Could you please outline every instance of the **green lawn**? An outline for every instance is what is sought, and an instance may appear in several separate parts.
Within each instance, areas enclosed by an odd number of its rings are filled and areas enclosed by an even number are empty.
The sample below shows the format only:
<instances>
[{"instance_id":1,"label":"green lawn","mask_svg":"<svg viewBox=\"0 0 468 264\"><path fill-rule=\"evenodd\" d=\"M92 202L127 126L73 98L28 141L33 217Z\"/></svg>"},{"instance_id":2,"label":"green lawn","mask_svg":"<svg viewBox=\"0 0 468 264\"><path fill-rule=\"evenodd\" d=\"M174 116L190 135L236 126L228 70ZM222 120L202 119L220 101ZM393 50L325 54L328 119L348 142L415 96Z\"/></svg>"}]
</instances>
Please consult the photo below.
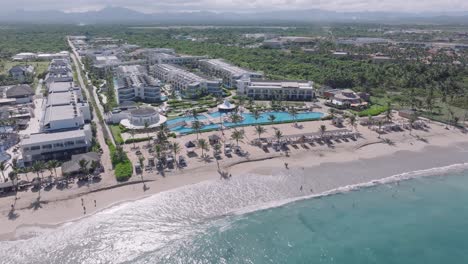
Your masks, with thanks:
<instances>
[{"instance_id":1,"label":"green lawn","mask_svg":"<svg viewBox=\"0 0 468 264\"><path fill-rule=\"evenodd\" d=\"M124 142L124 141L121 135L121 130L119 126L120 125L109 125L110 129L116 143L119 144L123 144Z\"/></svg>"}]
</instances>

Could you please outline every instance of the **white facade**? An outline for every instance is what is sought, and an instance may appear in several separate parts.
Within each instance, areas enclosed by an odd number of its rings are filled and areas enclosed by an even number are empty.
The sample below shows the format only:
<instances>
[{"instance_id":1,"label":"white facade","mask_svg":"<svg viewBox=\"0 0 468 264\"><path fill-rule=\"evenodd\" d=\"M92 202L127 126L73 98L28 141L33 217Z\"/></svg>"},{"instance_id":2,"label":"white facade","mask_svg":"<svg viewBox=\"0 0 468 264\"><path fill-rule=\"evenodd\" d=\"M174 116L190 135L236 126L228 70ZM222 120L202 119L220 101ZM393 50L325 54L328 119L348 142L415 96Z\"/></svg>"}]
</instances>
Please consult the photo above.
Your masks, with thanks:
<instances>
[{"instance_id":1,"label":"white facade","mask_svg":"<svg viewBox=\"0 0 468 264\"><path fill-rule=\"evenodd\" d=\"M52 133L45 133L33 134L28 137L23 139L20 144L22 155L21 163L26 166L31 165L34 161L41 160L60 159L78 153L86 152L92 146L92 134L90 126L86 125L83 129L60 132Z\"/></svg>"},{"instance_id":2,"label":"white facade","mask_svg":"<svg viewBox=\"0 0 468 264\"><path fill-rule=\"evenodd\" d=\"M114 88L117 96L118 104L126 101L136 101L157 102L161 100L161 91L160 93L161 86L160 81L146 74L146 70L141 66L137 66L119 66L117 70L117 76L116 80L114 84Z\"/></svg>"},{"instance_id":3,"label":"white facade","mask_svg":"<svg viewBox=\"0 0 468 264\"><path fill-rule=\"evenodd\" d=\"M303 82L295 81L269 81L259 80L243 79L237 81L237 87L238 95L244 95L254 99L262 100L277 99L281 98L285 100L296 100L307 101L311 100L315 97L315 93L314 86L312 81Z\"/></svg>"},{"instance_id":4,"label":"white facade","mask_svg":"<svg viewBox=\"0 0 468 264\"><path fill-rule=\"evenodd\" d=\"M171 84L176 91L180 91L185 97L195 97L200 94L208 93L217 96L222 94L221 83L220 79L209 80L205 78L181 68L174 65L168 64L158 64L152 67L153 74L159 79L163 81Z\"/></svg>"},{"instance_id":5,"label":"white facade","mask_svg":"<svg viewBox=\"0 0 468 264\"><path fill-rule=\"evenodd\" d=\"M219 59L210 59L206 60L200 60L199 65L202 70L208 73L216 76L223 79L223 84L229 87L236 87L236 81L243 78L263 78L263 74L259 72L255 72L244 69L233 65L228 63L223 60Z\"/></svg>"}]
</instances>

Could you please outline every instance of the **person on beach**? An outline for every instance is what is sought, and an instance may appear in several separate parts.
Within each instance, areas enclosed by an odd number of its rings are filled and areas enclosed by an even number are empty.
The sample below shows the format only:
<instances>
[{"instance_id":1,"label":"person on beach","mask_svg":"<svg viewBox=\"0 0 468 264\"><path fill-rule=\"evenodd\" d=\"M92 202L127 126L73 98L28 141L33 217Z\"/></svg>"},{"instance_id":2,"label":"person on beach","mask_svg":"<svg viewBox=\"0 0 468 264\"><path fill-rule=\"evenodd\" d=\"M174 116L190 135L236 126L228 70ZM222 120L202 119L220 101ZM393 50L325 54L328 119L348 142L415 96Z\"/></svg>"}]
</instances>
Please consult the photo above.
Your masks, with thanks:
<instances>
[{"instance_id":1,"label":"person on beach","mask_svg":"<svg viewBox=\"0 0 468 264\"><path fill-rule=\"evenodd\" d=\"M288 163L285 162L284 164L286 169L290 169L288 167Z\"/></svg>"},{"instance_id":2,"label":"person on beach","mask_svg":"<svg viewBox=\"0 0 468 264\"><path fill-rule=\"evenodd\" d=\"M300 191L302 192L303 188L302 184L300 187Z\"/></svg>"},{"instance_id":3,"label":"person on beach","mask_svg":"<svg viewBox=\"0 0 468 264\"><path fill-rule=\"evenodd\" d=\"M95 208L96 206L96 200L94 200Z\"/></svg>"}]
</instances>

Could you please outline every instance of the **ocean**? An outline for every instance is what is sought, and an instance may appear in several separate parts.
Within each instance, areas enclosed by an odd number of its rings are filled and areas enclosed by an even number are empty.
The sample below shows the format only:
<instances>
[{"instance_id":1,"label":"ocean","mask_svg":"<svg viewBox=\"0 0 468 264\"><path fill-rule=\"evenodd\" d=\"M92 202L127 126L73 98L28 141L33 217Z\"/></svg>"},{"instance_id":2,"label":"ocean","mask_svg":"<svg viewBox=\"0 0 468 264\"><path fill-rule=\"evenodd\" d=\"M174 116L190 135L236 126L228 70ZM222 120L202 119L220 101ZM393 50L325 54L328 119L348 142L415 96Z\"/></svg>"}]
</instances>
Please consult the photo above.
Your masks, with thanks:
<instances>
[{"instance_id":1,"label":"ocean","mask_svg":"<svg viewBox=\"0 0 468 264\"><path fill-rule=\"evenodd\" d=\"M54 228L29 229L35 235L28 239L0 242L0 263L357 263L464 263L468 257L468 177L467 164L459 164L446 167L406 173L356 186L349 186L319 194L312 190L307 172L295 171L268 176L248 175L234 177L229 181L206 182L162 193L137 201L120 204L83 219Z\"/></svg>"}]
</instances>

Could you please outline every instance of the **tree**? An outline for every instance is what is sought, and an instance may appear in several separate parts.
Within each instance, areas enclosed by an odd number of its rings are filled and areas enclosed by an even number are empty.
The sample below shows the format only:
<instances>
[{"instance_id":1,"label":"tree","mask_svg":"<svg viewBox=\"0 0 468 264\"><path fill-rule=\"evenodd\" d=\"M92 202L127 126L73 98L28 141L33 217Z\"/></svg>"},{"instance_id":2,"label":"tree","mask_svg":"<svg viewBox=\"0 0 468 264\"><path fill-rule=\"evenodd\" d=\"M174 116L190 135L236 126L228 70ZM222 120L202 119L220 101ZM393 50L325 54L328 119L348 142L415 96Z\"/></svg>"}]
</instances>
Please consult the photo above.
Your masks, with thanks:
<instances>
[{"instance_id":1,"label":"tree","mask_svg":"<svg viewBox=\"0 0 468 264\"><path fill-rule=\"evenodd\" d=\"M240 123L241 123L243 118L242 117L241 115L237 113L233 113L230 118L231 118L231 122L235 124L236 126Z\"/></svg>"},{"instance_id":2,"label":"tree","mask_svg":"<svg viewBox=\"0 0 468 264\"><path fill-rule=\"evenodd\" d=\"M291 107L289 111L289 113L293 119L295 123L296 127L297 126L296 117L297 119L298 112L296 108L295 107Z\"/></svg>"},{"instance_id":3,"label":"tree","mask_svg":"<svg viewBox=\"0 0 468 264\"><path fill-rule=\"evenodd\" d=\"M393 117L392 112L392 107L390 102L388 102L387 105L386 115L385 115L387 122L391 122Z\"/></svg>"},{"instance_id":4,"label":"tree","mask_svg":"<svg viewBox=\"0 0 468 264\"><path fill-rule=\"evenodd\" d=\"M255 109L252 113L254 120L255 118L256 124L258 121L259 118L260 120L261 115L260 111L257 109Z\"/></svg>"},{"instance_id":5,"label":"tree","mask_svg":"<svg viewBox=\"0 0 468 264\"><path fill-rule=\"evenodd\" d=\"M5 162L0 162L0 169L4 183L6 180L4 173L5 169L6 169Z\"/></svg>"},{"instance_id":6,"label":"tree","mask_svg":"<svg viewBox=\"0 0 468 264\"><path fill-rule=\"evenodd\" d=\"M321 125L319 128L320 136L322 139L324 135L327 129L328 128L324 125Z\"/></svg>"},{"instance_id":7,"label":"tree","mask_svg":"<svg viewBox=\"0 0 468 264\"><path fill-rule=\"evenodd\" d=\"M190 113L194 120L198 120L198 111L194 108L192 109L191 109Z\"/></svg>"},{"instance_id":8,"label":"tree","mask_svg":"<svg viewBox=\"0 0 468 264\"><path fill-rule=\"evenodd\" d=\"M81 159L81 161L80 159L78 163L79 165L79 170L81 174L87 176L89 172L88 167L89 161L85 160L86 159Z\"/></svg>"},{"instance_id":9,"label":"tree","mask_svg":"<svg viewBox=\"0 0 468 264\"><path fill-rule=\"evenodd\" d=\"M197 138L198 141L199 135L203 126L201 122L197 120L196 120L194 121L193 121L192 125L192 129L196 132Z\"/></svg>"},{"instance_id":10,"label":"tree","mask_svg":"<svg viewBox=\"0 0 468 264\"><path fill-rule=\"evenodd\" d=\"M268 117L268 121L271 123L272 123L276 120L276 116L272 114L271 113Z\"/></svg>"},{"instance_id":11,"label":"tree","mask_svg":"<svg viewBox=\"0 0 468 264\"><path fill-rule=\"evenodd\" d=\"M202 152L201 154L202 158L204 155L204 151L208 151L209 149L209 145L207 141L206 140L206 139L200 138L202 139L198 139L197 144L199 149L200 148Z\"/></svg>"},{"instance_id":12,"label":"tree","mask_svg":"<svg viewBox=\"0 0 468 264\"><path fill-rule=\"evenodd\" d=\"M381 136L381 129L383 125L383 120L378 120L378 137L380 140Z\"/></svg>"},{"instance_id":13,"label":"tree","mask_svg":"<svg viewBox=\"0 0 468 264\"><path fill-rule=\"evenodd\" d=\"M261 136L261 134L262 134L266 132L266 130L263 126L259 125L255 126L256 135L257 133L258 135L259 140Z\"/></svg>"},{"instance_id":14,"label":"tree","mask_svg":"<svg viewBox=\"0 0 468 264\"><path fill-rule=\"evenodd\" d=\"M56 168L58 165L59 164L57 160L51 160L46 163L46 168L50 171L51 175L52 175L54 171L55 177L57 177Z\"/></svg>"},{"instance_id":15,"label":"tree","mask_svg":"<svg viewBox=\"0 0 468 264\"><path fill-rule=\"evenodd\" d=\"M213 148L216 153L219 153L221 150L221 146L222 148L221 144L218 143L214 145Z\"/></svg>"},{"instance_id":16,"label":"tree","mask_svg":"<svg viewBox=\"0 0 468 264\"><path fill-rule=\"evenodd\" d=\"M133 147L135 150L135 137L134 139L135 135L135 130L134 129L130 129L129 133L130 133L133 143Z\"/></svg>"},{"instance_id":17,"label":"tree","mask_svg":"<svg viewBox=\"0 0 468 264\"><path fill-rule=\"evenodd\" d=\"M34 162L31 169L32 169L32 171L36 173L38 178L41 178L39 174L40 172L41 174L44 167L43 162L37 161L38 162Z\"/></svg>"},{"instance_id":18,"label":"tree","mask_svg":"<svg viewBox=\"0 0 468 264\"><path fill-rule=\"evenodd\" d=\"M172 142L174 143L170 144L170 147L174 155L174 159L176 160L176 164L178 164L176 156L180 153L181 149L180 144L176 142Z\"/></svg>"},{"instance_id":19,"label":"tree","mask_svg":"<svg viewBox=\"0 0 468 264\"><path fill-rule=\"evenodd\" d=\"M238 147L239 145L239 141L241 141L241 143L244 138L244 131L242 130L235 130L231 135L231 139L235 140L237 144Z\"/></svg>"},{"instance_id":20,"label":"tree","mask_svg":"<svg viewBox=\"0 0 468 264\"><path fill-rule=\"evenodd\" d=\"M353 130L356 128L357 124L356 122L357 122L356 116L353 114L351 114L348 118L348 120L349 124Z\"/></svg>"},{"instance_id":21,"label":"tree","mask_svg":"<svg viewBox=\"0 0 468 264\"><path fill-rule=\"evenodd\" d=\"M278 144L279 144L282 137L283 137L283 133L278 129L276 129L275 132L275 137L277 140Z\"/></svg>"},{"instance_id":22,"label":"tree","mask_svg":"<svg viewBox=\"0 0 468 264\"><path fill-rule=\"evenodd\" d=\"M100 165L98 161L94 160L92 160L90 166L90 171L91 173L95 173L97 168L99 168Z\"/></svg>"},{"instance_id":23,"label":"tree","mask_svg":"<svg viewBox=\"0 0 468 264\"><path fill-rule=\"evenodd\" d=\"M412 135L412 131L414 123L416 122L418 118L416 114L412 114L409 119L409 123L410 135Z\"/></svg>"},{"instance_id":24,"label":"tree","mask_svg":"<svg viewBox=\"0 0 468 264\"><path fill-rule=\"evenodd\" d=\"M149 124L146 120L144 123L144 128L147 134L148 142L148 148L150 145L151 139L149 135Z\"/></svg>"}]
</instances>

